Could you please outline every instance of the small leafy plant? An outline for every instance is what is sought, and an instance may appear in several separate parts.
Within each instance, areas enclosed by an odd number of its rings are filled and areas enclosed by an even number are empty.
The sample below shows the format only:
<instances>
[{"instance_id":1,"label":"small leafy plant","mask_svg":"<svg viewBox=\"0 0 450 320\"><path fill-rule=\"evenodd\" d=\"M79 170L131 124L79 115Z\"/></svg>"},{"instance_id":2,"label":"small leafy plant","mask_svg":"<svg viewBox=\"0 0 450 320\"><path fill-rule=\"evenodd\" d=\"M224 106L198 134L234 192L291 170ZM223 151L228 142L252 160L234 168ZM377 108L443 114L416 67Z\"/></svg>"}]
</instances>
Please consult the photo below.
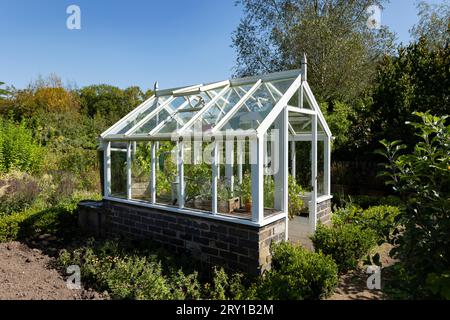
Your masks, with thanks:
<instances>
[{"instance_id":1,"label":"small leafy plant","mask_svg":"<svg viewBox=\"0 0 450 320\"><path fill-rule=\"evenodd\" d=\"M315 233L311 238L315 249L320 252L326 255L330 255L337 264L341 273L356 268L359 261L367 255L371 249L375 247L377 243L377 237L375 232L370 229L364 229L359 226L351 224L345 224L331 227L319 225Z\"/></svg>"},{"instance_id":2,"label":"small leafy plant","mask_svg":"<svg viewBox=\"0 0 450 320\"><path fill-rule=\"evenodd\" d=\"M325 298L333 293L338 281L337 271L338 267L331 257L327 256L320 252L311 252L304 248L298 245L294 245L288 242L283 242L279 244L273 244L271 248L272 254L272 268L264 277L261 283L256 290L258 298L265 299L296 300L308 300Z\"/></svg>"}]
</instances>

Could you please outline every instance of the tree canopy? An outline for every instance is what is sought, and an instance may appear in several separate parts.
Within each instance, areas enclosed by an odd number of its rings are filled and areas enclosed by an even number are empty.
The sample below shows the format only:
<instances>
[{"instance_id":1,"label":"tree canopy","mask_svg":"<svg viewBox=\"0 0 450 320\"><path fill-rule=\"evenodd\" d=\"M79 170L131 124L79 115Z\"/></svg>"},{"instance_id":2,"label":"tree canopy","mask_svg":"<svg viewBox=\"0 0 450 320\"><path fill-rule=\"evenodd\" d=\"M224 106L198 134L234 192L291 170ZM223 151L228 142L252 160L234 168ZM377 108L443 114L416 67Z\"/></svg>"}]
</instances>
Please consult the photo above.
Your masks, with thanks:
<instances>
[{"instance_id":1,"label":"tree canopy","mask_svg":"<svg viewBox=\"0 0 450 320\"><path fill-rule=\"evenodd\" d=\"M430 4L424 1L419 2L417 6L419 18L419 22L412 28L410 32L414 39L418 41L422 38L426 39L428 44L431 49L435 49L447 45L450 41L450 0L446 0L442 3L438 4Z\"/></svg>"},{"instance_id":2,"label":"tree canopy","mask_svg":"<svg viewBox=\"0 0 450 320\"><path fill-rule=\"evenodd\" d=\"M237 53L237 62L236 73L240 76L300 67L303 53L307 54L310 68L309 81L315 92L322 101L331 101L335 99L342 101L348 101L358 96L368 88L374 77L377 59L381 56L392 52L394 36L385 27L378 30L369 29L367 25L368 17L367 8L371 5L382 5L386 0L358 0L352 1L320 0L311 1L307 0L241 0L237 2L242 5L245 15L233 35L232 41Z\"/></svg>"}]
</instances>

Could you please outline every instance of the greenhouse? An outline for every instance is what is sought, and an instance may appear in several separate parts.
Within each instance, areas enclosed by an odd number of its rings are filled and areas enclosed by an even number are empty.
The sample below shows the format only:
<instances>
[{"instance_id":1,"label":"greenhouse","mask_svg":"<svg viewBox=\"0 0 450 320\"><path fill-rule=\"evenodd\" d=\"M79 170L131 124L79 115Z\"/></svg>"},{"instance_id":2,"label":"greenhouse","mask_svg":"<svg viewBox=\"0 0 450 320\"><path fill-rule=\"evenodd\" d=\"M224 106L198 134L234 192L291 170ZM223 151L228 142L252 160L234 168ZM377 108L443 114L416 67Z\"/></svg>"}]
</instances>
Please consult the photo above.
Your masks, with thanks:
<instances>
[{"instance_id":1,"label":"greenhouse","mask_svg":"<svg viewBox=\"0 0 450 320\"><path fill-rule=\"evenodd\" d=\"M164 90L156 89L153 96L131 112L101 135L101 143L103 150L103 191L105 200L172 213L181 216L192 216L261 228L276 221L285 220L283 236L287 238L288 217L302 215L308 223L309 231L314 232L322 208L321 204L330 200L330 149L331 133L308 84L305 59L302 69Z\"/></svg>"}]
</instances>

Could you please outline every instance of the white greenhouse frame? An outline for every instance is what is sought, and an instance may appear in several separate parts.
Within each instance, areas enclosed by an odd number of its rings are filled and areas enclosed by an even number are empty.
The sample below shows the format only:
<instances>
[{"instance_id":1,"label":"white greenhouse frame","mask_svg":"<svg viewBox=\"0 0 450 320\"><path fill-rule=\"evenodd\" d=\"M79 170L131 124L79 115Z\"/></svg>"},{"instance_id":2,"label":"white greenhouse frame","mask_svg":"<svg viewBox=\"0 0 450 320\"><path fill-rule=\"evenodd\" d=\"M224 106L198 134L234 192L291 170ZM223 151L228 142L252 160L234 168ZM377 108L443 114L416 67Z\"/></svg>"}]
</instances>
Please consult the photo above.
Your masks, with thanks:
<instances>
[{"instance_id":1,"label":"white greenhouse frame","mask_svg":"<svg viewBox=\"0 0 450 320\"><path fill-rule=\"evenodd\" d=\"M296 167L295 141L311 141L311 189L309 205L309 224L311 232L315 231L317 220L317 204L331 198L330 190L331 132L307 81L307 68L305 56L301 69L264 75L229 80L180 88L156 90L155 94L107 130L101 134L100 141L103 149L104 199L135 205L236 223L261 227L283 218L286 219L286 238L288 221L288 174L290 160L291 173L295 176ZM247 105L253 100L260 104L265 100L257 95L259 89L269 91L274 101L266 109L262 119L255 128L231 131L231 135L238 138L248 138L251 155L257 160L251 164L252 207L250 220L219 213L217 209L219 164L218 141L230 132L223 130L230 126L230 120L245 108L251 112ZM212 154L211 213L184 207L185 192L184 187L183 136L188 133L190 128L215 106L219 110L217 121L207 132L201 132L202 136L215 141ZM156 203L156 151L159 141L175 141L177 150L178 204L174 206ZM275 181L275 206L278 212L268 217L264 217L264 160L265 156L264 136L273 125L280 130L278 149L280 156L280 168ZM138 141L151 142L150 196L148 201L133 200L131 196L132 181L131 172L131 157ZM126 198L114 197L111 193L111 157L112 145L116 142L127 143L126 154ZM323 195L318 196L318 141L323 141ZM291 116L302 117L309 119L304 127L311 127L300 132L290 122ZM273 83L287 80L291 81L285 92L280 92ZM226 105L227 101L226 93L240 97L239 101ZM233 163L225 169L227 177L234 179L232 167ZM171 123L176 123L176 128L170 132L161 132ZM242 164L237 169L237 178L242 182ZM144 124L151 124L149 132L137 133L136 131L145 129ZM182 119L183 112L195 113L187 120ZM226 158L234 150L225 143ZM296 106L289 105L290 100L295 96L298 102ZM174 102L184 98L183 103L174 106ZM242 153L242 146L237 143L238 154ZM159 115L164 113L165 119L158 119ZM223 103L227 110L220 107L219 102ZM318 132L318 124L323 129ZM291 156L289 160L289 148Z\"/></svg>"}]
</instances>

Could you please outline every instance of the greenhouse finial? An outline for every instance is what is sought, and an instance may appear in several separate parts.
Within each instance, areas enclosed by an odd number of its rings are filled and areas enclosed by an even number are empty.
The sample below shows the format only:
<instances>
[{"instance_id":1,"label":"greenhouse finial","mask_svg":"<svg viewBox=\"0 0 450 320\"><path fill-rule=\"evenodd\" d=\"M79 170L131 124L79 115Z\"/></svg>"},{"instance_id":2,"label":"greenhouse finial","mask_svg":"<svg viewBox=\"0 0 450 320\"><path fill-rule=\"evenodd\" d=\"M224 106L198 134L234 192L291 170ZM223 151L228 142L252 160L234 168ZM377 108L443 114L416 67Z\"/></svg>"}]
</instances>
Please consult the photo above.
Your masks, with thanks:
<instances>
[{"instance_id":1,"label":"greenhouse finial","mask_svg":"<svg viewBox=\"0 0 450 320\"><path fill-rule=\"evenodd\" d=\"M301 60L301 71L303 76L303 80L306 81L307 81L307 57L306 53L303 53L303 56Z\"/></svg>"},{"instance_id":2,"label":"greenhouse finial","mask_svg":"<svg viewBox=\"0 0 450 320\"><path fill-rule=\"evenodd\" d=\"M155 81L154 86L154 91L156 92L158 89L159 85L158 81Z\"/></svg>"}]
</instances>

